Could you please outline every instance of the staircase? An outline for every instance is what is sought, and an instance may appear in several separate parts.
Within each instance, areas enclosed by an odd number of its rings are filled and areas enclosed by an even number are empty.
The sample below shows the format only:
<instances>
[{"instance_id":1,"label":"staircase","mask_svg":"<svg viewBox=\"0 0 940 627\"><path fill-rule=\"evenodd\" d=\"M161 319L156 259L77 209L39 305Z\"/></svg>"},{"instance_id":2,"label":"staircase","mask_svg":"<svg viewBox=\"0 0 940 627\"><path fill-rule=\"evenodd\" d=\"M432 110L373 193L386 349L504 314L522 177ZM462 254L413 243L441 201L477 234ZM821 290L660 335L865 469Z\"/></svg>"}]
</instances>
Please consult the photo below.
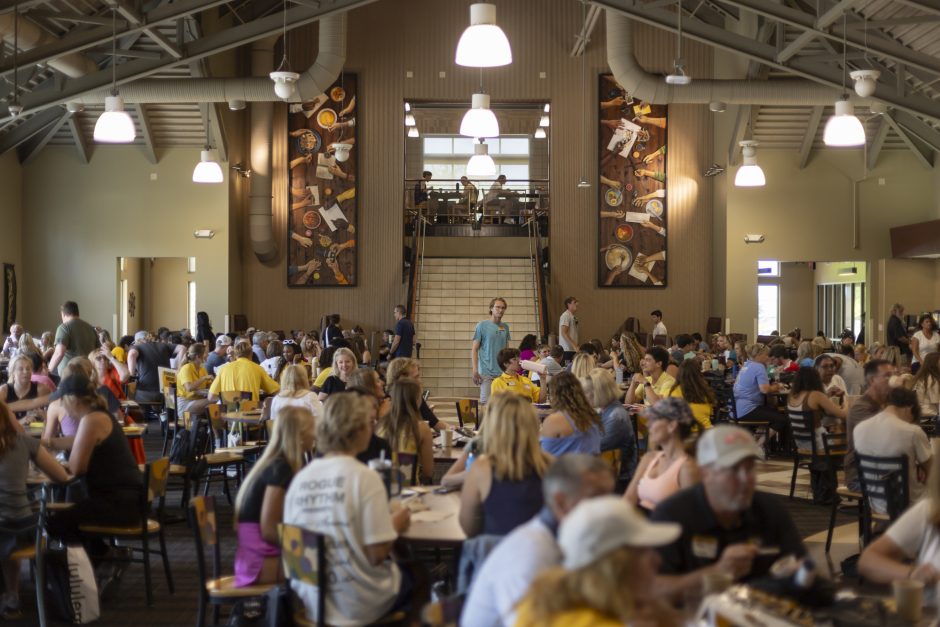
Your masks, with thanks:
<instances>
[{"instance_id":1,"label":"staircase","mask_svg":"<svg viewBox=\"0 0 940 627\"><path fill-rule=\"evenodd\" d=\"M449 401L455 398L479 398L479 388L473 385L470 355L474 328L478 322L489 317L489 302L496 297L503 297L509 304L502 320L509 325L511 337L509 346L517 347L526 334L539 335L536 314L536 295L533 263L530 258L427 258L423 260L415 317L416 341L420 342L423 384L440 406L452 407Z\"/></svg>"}]
</instances>

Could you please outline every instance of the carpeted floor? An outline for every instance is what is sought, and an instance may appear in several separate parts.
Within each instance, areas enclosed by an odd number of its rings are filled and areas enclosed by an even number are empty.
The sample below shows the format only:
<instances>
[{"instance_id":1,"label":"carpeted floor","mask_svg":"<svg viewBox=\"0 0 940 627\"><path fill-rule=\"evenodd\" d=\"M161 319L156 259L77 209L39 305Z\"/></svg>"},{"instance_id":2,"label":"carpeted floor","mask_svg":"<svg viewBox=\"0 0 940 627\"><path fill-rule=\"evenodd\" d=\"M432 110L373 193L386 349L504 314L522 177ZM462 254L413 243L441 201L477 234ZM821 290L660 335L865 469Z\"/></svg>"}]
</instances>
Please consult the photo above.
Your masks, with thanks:
<instances>
[{"instance_id":1,"label":"carpeted floor","mask_svg":"<svg viewBox=\"0 0 940 627\"><path fill-rule=\"evenodd\" d=\"M147 607L142 565L131 565L123 576L117 596L102 603L102 619L95 624L125 627L135 625L161 627L194 625L196 621L197 593L199 585L193 539L188 525L180 523L168 525L166 532L176 592L170 595L157 556L153 560L154 605ZM830 509L802 498L789 499L780 495L804 538L821 535L822 541L807 542L810 550L820 564L827 564L823 547ZM211 492L218 497L219 530L222 538L223 570L230 572L235 546L235 538L231 517L232 510L221 492L221 485L216 483ZM760 466L759 489L779 494L788 493L791 462L787 460L772 460ZM839 528L832 558L837 569L839 561L858 550L852 545L855 523L851 511L840 515L836 523ZM7 621L3 624L31 627L37 625L35 598L30 584L24 576L22 592L23 619ZM159 426L153 423L144 440L149 460L159 456L162 441L159 436ZM169 515L179 514L179 491L169 494ZM808 497L808 478L801 474L798 478L797 497ZM223 610L222 624L227 620Z\"/></svg>"}]
</instances>

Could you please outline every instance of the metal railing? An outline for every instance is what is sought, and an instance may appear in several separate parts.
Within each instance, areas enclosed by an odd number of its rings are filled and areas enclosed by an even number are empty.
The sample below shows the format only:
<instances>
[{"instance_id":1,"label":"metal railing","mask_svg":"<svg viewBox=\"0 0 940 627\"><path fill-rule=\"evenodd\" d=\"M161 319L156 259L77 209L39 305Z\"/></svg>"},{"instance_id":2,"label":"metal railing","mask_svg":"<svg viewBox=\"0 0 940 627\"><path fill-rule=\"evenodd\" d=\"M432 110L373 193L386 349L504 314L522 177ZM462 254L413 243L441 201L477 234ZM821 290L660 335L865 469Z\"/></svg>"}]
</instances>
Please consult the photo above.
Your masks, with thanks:
<instances>
[{"instance_id":1,"label":"metal railing","mask_svg":"<svg viewBox=\"0 0 940 627\"><path fill-rule=\"evenodd\" d=\"M540 341L547 342L548 331L547 326L548 317L545 274L543 270L542 242L538 220L538 215L529 218L525 224L527 231L527 239L529 247L529 256L533 269L532 273L533 291L535 297L533 303Z\"/></svg>"},{"instance_id":2,"label":"metal railing","mask_svg":"<svg viewBox=\"0 0 940 627\"><path fill-rule=\"evenodd\" d=\"M409 316L414 324L418 326L419 307L422 282L427 223L427 218L417 213L413 216L412 223L413 227L410 260L408 293L407 298Z\"/></svg>"},{"instance_id":3,"label":"metal railing","mask_svg":"<svg viewBox=\"0 0 940 627\"><path fill-rule=\"evenodd\" d=\"M523 224L532 216L545 215L550 211L550 192L548 180L508 180L499 188L492 188L494 181L479 181L466 187L457 179L434 179L428 182L426 191L421 189L422 179L404 179L403 208L408 223L415 214L427 217L429 224Z\"/></svg>"}]
</instances>

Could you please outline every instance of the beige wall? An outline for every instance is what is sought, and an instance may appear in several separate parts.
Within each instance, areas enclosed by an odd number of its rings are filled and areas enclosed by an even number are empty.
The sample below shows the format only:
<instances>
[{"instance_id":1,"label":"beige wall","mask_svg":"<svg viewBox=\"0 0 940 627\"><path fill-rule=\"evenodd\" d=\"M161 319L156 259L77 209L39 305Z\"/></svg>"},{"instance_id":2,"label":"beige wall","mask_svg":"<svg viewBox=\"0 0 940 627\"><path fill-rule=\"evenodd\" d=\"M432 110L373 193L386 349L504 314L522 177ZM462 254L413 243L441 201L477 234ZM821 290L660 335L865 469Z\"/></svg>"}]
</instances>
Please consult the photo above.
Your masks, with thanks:
<instances>
[{"instance_id":1,"label":"beige wall","mask_svg":"<svg viewBox=\"0 0 940 627\"><path fill-rule=\"evenodd\" d=\"M0 218L0 263L14 264L19 285L17 318L22 318L24 301L23 291L22 226L22 198L23 190L20 166L14 149L0 156ZM0 324L2 324L2 304L0 304ZM3 288L0 284L0 298L3 298ZM2 329L0 335L6 334L9 329Z\"/></svg>"},{"instance_id":2,"label":"beige wall","mask_svg":"<svg viewBox=\"0 0 940 627\"><path fill-rule=\"evenodd\" d=\"M852 180L860 178L863 168L861 151L817 151L807 169L799 170L796 152L764 151L757 156L768 180L764 188L741 189L733 187L733 168L724 177L727 195L726 220L726 316L731 318L732 331L752 335L756 313L756 260L761 259L835 261L846 259L873 262L890 257L889 227L926 220L933 216L935 210L930 191L930 174L907 152L891 151L883 152L878 165L859 186L859 247L853 247ZM884 281L890 294L898 288L890 286L898 280L893 263L888 263L882 272L873 272L869 284L872 293L879 294ZM883 298L871 304L869 329L884 324ZM745 244L742 237L748 233L763 233L766 239L763 244ZM908 297L905 289L898 297Z\"/></svg>"},{"instance_id":3,"label":"beige wall","mask_svg":"<svg viewBox=\"0 0 940 627\"><path fill-rule=\"evenodd\" d=\"M814 324L815 318L815 295L814 272L811 266L804 263L782 263L780 277L776 280L780 287L780 315L779 330L782 335L796 328L800 328L805 336L815 332ZM771 280L760 278L759 283Z\"/></svg>"},{"instance_id":4,"label":"beige wall","mask_svg":"<svg viewBox=\"0 0 940 627\"><path fill-rule=\"evenodd\" d=\"M187 317L187 296L188 282L191 276L187 271L187 258L155 258L143 260L144 294L144 314L143 328L153 330L164 326L173 330L190 327ZM199 301L199 292L197 283L197 304Z\"/></svg>"},{"instance_id":5,"label":"beige wall","mask_svg":"<svg viewBox=\"0 0 940 627\"><path fill-rule=\"evenodd\" d=\"M133 317L129 307L128 314L127 334L133 335L137 330L145 328L144 321L144 313L146 296L143 281L144 261L150 261L128 256L125 260L125 271L119 275L121 279L127 280L128 288L128 298L130 302L130 294L134 295ZM119 315L118 324L120 326L120 302L118 310ZM120 298L120 290L117 297Z\"/></svg>"},{"instance_id":6,"label":"beige wall","mask_svg":"<svg viewBox=\"0 0 940 627\"><path fill-rule=\"evenodd\" d=\"M548 329L554 328L563 298L574 293L582 303L579 314L584 337L603 336L615 330L627 316L636 315L645 322L650 309L661 308L672 331L703 329L711 307L711 181L700 176L711 161L711 124L706 106L674 106L670 108L669 155L670 200L668 289L600 289L596 287L598 190L596 177L596 121L597 74L607 71L603 21L598 23L587 51L587 88L581 90L581 61L569 57L573 30L580 22L581 6L568 0L519 0L499 4L499 23L513 44L514 64L484 71L484 87L495 101L550 101L552 124L549 132L552 188L550 319ZM400 278L402 222L399 201L402 191L404 128L403 99L467 101L479 83L479 71L453 64L454 45L468 18L467 4L429 0L401 0L375 3L350 12L347 69L359 74L358 119L360 159L359 287L352 288L288 289L283 252L277 263L269 267L244 254L239 272L244 276L242 307L252 324L274 329L313 325L324 313L340 311L348 325L359 323L371 329L388 327L391 308L404 298L406 288ZM284 110L278 107L275 119L276 182L275 197L275 228L282 251L286 239ZM637 48L652 71L670 68L675 39L645 27L637 27ZM305 68L317 51L315 27L292 32L290 61L295 68ZM700 75L710 66L711 52L692 44L686 56ZM578 190L575 185L583 171L594 182L591 190ZM583 108L587 107L586 127L581 124ZM587 162L581 155L587 141Z\"/></svg>"},{"instance_id":7,"label":"beige wall","mask_svg":"<svg viewBox=\"0 0 940 627\"><path fill-rule=\"evenodd\" d=\"M137 147L98 146L90 167L80 163L73 148L48 147L24 169L23 249L33 250L21 281L25 323L31 329L49 329L58 323L59 304L68 299L78 300L83 319L110 329L119 299L114 287L116 257L196 257L200 309L206 310L216 327L221 329L228 299L229 264L228 259L228 190L226 185L198 185L191 182L192 170L199 156L196 149L174 149L165 151L158 165L151 165ZM193 230L206 227L218 232L213 240L193 238Z\"/></svg>"},{"instance_id":8,"label":"beige wall","mask_svg":"<svg viewBox=\"0 0 940 627\"><path fill-rule=\"evenodd\" d=\"M877 295L879 305L886 315L893 303L903 303L907 315L917 315L940 308L934 289L937 284L940 265L936 260L924 259L886 259L879 262L876 266L879 272L890 279L882 282L880 291Z\"/></svg>"}]
</instances>

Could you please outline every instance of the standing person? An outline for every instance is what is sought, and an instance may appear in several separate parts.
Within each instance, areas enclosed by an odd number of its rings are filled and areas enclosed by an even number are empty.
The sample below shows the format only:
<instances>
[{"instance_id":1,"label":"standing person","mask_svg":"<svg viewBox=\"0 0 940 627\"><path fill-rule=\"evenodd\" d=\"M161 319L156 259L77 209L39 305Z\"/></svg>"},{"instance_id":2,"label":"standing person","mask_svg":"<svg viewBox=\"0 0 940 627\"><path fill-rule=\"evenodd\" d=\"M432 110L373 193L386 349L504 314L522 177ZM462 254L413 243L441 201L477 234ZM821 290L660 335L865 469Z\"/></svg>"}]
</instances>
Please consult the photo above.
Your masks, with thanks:
<instances>
[{"instance_id":1,"label":"standing person","mask_svg":"<svg viewBox=\"0 0 940 627\"><path fill-rule=\"evenodd\" d=\"M907 334L906 328L903 319L905 309L902 304L897 303L892 307L886 329L886 345L897 347L903 357L909 359L912 355L911 346L911 341Z\"/></svg>"},{"instance_id":2,"label":"standing person","mask_svg":"<svg viewBox=\"0 0 940 627\"><path fill-rule=\"evenodd\" d=\"M343 338L342 330L339 324L341 319L339 314L329 314L326 321L327 325L324 330L323 335L324 346L329 347L334 346L335 342Z\"/></svg>"},{"instance_id":3,"label":"standing person","mask_svg":"<svg viewBox=\"0 0 940 627\"><path fill-rule=\"evenodd\" d=\"M390 358L403 357L409 358L412 356L414 336L415 332L413 324L406 316L406 308L402 305L397 305L394 309L394 315L396 322L394 332L389 350Z\"/></svg>"},{"instance_id":4,"label":"standing person","mask_svg":"<svg viewBox=\"0 0 940 627\"><path fill-rule=\"evenodd\" d=\"M877 359L872 359L864 367L865 379L867 387L866 392L855 401L850 409L846 420L847 444L847 452L844 459L845 481L847 487L851 490L858 491L859 485L855 461L854 430L862 422L870 418L881 411L885 404L890 388L890 379L895 371L894 366L885 360Z\"/></svg>"},{"instance_id":5,"label":"standing person","mask_svg":"<svg viewBox=\"0 0 940 627\"><path fill-rule=\"evenodd\" d=\"M482 405L488 401L493 380L501 375L502 371L497 362L499 351L506 347L511 339L509 325L502 322L502 318L508 306L506 300L500 297L496 297L490 301L489 309L490 318L477 323L474 333L471 354L472 375L474 384L480 386L480 401Z\"/></svg>"},{"instance_id":6,"label":"standing person","mask_svg":"<svg viewBox=\"0 0 940 627\"><path fill-rule=\"evenodd\" d=\"M60 310L62 323L57 329L55 335L55 350L49 364L49 372L55 372L61 377L70 360L76 357L85 356L100 346L97 334L92 326L80 318L78 304L73 301L65 301Z\"/></svg>"},{"instance_id":7,"label":"standing person","mask_svg":"<svg viewBox=\"0 0 940 627\"><path fill-rule=\"evenodd\" d=\"M926 355L933 352L937 352L940 345L940 335L937 324L931 314L924 314L919 317L918 324L919 329L913 336L911 340L911 347L913 356L912 367L912 373L916 375Z\"/></svg>"},{"instance_id":8,"label":"standing person","mask_svg":"<svg viewBox=\"0 0 940 627\"><path fill-rule=\"evenodd\" d=\"M662 311L657 309L652 311L650 314L651 322L654 325L651 333L651 337L664 336L668 335L666 327L662 321L663 316Z\"/></svg>"},{"instance_id":9,"label":"standing person","mask_svg":"<svg viewBox=\"0 0 940 627\"><path fill-rule=\"evenodd\" d=\"M151 336L145 331L138 331L135 335L135 344L128 353L128 369L131 376L136 376L138 380L135 400L145 402L161 401L163 397L159 375L159 367L170 368L170 359L174 350L171 345L161 342L151 341Z\"/></svg>"},{"instance_id":10,"label":"standing person","mask_svg":"<svg viewBox=\"0 0 940 627\"><path fill-rule=\"evenodd\" d=\"M559 323L559 343L563 348L565 352L564 357L565 362L569 362L573 357L577 350L579 337L578 320L574 315L578 308L578 302L575 297L570 296L565 299L564 304L566 309L561 315Z\"/></svg>"},{"instance_id":11,"label":"standing person","mask_svg":"<svg viewBox=\"0 0 940 627\"><path fill-rule=\"evenodd\" d=\"M208 346L212 346L215 341L216 337L213 331L211 323L207 313L203 311L197 312L196 325L196 334L195 339L197 342L204 343Z\"/></svg>"}]
</instances>

